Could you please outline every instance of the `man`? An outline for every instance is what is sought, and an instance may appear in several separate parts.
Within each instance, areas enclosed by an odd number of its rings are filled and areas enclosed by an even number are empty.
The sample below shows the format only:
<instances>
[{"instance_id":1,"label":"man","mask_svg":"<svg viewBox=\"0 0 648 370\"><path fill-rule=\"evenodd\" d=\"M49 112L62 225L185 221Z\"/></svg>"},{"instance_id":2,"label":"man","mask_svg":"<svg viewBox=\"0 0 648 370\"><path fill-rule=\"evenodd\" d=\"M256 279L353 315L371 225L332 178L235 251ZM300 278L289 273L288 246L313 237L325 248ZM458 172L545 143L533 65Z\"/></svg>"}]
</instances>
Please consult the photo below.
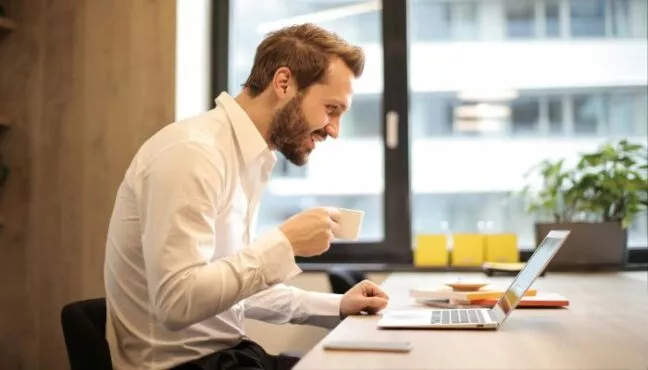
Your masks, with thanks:
<instances>
[{"instance_id":1,"label":"man","mask_svg":"<svg viewBox=\"0 0 648 370\"><path fill-rule=\"evenodd\" d=\"M282 283L301 272L295 261L295 256L315 256L327 251L338 227L339 211L333 208L310 209L294 216L272 231L253 241L252 230L261 196L276 161L274 151L279 151L292 163L303 165L318 142L338 136L341 117L351 104L352 81L361 75L364 67L364 52L315 25L305 24L286 28L270 34L258 47L251 72L242 93L235 98L223 92L219 95L213 110L163 128L143 145L131 163L119 188L108 234L104 275L108 308L106 329L113 365L117 369L289 369L296 360L272 356L246 337L243 331L243 317L275 323L307 324L331 328L347 315L376 312L386 306L387 297L373 282L362 282L343 295L303 291Z\"/></svg>"}]
</instances>

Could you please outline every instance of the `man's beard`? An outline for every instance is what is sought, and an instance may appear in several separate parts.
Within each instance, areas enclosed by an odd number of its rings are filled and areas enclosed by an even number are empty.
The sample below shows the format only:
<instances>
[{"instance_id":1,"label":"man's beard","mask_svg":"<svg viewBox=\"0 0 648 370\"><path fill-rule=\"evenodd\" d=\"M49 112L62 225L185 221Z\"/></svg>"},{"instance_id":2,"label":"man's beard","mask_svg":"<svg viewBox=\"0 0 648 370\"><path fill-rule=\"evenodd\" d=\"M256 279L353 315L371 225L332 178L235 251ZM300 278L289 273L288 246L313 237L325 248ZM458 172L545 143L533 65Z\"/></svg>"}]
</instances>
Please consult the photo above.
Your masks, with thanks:
<instances>
[{"instance_id":1,"label":"man's beard","mask_svg":"<svg viewBox=\"0 0 648 370\"><path fill-rule=\"evenodd\" d=\"M323 138L327 136L326 131L322 129L311 132L310 128L301 108L301 97L298 95L289 102L275 114L270 125L269 138L274 147L285 156L287 160L296 165L301 166L305 164L310 153L311 149L307 147L307 140L310 140L310 135L314 133Z\"/></svg>"}]
</instances>

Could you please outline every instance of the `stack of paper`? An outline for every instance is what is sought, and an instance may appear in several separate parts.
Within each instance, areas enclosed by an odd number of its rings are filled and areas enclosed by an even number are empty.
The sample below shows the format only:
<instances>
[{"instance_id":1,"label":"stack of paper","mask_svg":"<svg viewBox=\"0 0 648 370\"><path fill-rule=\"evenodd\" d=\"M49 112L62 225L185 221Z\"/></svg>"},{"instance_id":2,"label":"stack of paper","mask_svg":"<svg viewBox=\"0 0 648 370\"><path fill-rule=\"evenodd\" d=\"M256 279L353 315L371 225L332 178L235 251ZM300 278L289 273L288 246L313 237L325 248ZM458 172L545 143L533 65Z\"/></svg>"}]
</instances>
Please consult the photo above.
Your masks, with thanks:
<instances>
[{"instance_id":1,"label":"stack of paper","mask_svg":"<svg viewBox=\"0 0 648 370\"><path fill-rule=\"evenodd\" d=\"M461 303L466 303L488 299L499 299L505 292L505 290L493 289L486 287L476 291L455 291L448 287L441 287L437 288L428 288L410 289L410 296L418 300L427 300L450 301ZM528 296L534 296L538 292L534 289L529 289L525 295Z\"/></svg>"},{"instance_id":2,"label":"stack of paper","mask_svg":"<svg viewBox=\"0 0 648 370\"><path fill-rule=\"evenodd\" d=\"M447 287L439 287L437 288L419 288L410 290L410 296L415 299L417 303L434 306L443 307L445 303L450 306L455 305L467 305L485 307L492 307L505 292L503 289L495 289L486 287L476 291L455 291ZM531 287L519 303L519 307L561 307L568 306L569 302L566 298L559 294L550 292L539 292Z\"/></svg>"},{"instance_id":3,"label":"stack of paper","mask_svg":"<svg viewBox=\"0 0 648 370\"><path fill-rule=\"evenodd\" d=\"M539 292L533 296L525 296L519 301L518 307L534 307L538 308L543 307L549 308L550 307L565 307L569 305L569 301L563 296L557 293L549 292ZM491 307L495 305L498 299L492 298L487 299L472 301L470 305L475 305L483 307Z\"/></svg>"}]
</instances>

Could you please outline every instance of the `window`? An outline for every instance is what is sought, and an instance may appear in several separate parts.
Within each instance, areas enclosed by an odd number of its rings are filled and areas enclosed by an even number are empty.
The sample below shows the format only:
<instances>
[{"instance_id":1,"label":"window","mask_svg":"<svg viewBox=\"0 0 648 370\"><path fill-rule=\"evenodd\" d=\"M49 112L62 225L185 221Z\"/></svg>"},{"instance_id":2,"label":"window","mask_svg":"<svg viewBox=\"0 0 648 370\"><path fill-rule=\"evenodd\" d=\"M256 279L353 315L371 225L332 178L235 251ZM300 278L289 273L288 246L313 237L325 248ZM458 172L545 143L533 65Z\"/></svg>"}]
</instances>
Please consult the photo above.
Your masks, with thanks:
<instances>
[{"instance_id":1,"label":"window","mask_svg":"<svg viewBox=\"0 0 648 370\"><path fill-rule=\"evenodd\" d=\"M458 1L440 0L438 1L428 1L422 2L416 12L411 13L415 20L414 20L411 28L412 36L415 40L422 41L474 40L477 36L478 32L478 16L479 8L478 4L472 1Z\"/></svg>"},{"instance_id":2,"label":"window","mask_svg":"<svg viewBox=\"0 0 648 370\"><path fill-rule=\"evenodd\" d=\"M633 1L629 4L630 8L629 12L630 14L630 18L628 22L631 24L631 37L639 38L644 39L648 36L648 1ZM621 23L620 19L618 23Z\"/></svg>"},{"instance_id":3,"label":"window","mask_svg":"<svg viewBox=\"0 0 648 370\"><path fill-rule=\"evenodd\" d=\"M570 4L571 24L571 35L574 37L602 37L606 36L605 17L606 0L571 0Z\"/></svg>"},{"instance_id":4,"label":"window","mask_svg":"<svg viewBox=\"0 0 648 370\"><path fill-rule=\"evenodd\" d=\"M339 243L320 262L403 262L416 234L442 232L445 224L454 232L500 231L517 233L521 248L531 248L534 243L533 217L525 212L523 200L514 195L524 184L523 174L533 165L547 158L573 158L580 152L593 149L611 138L623 137L648 144L648 109L645 67L646 46L636 38L646 36L645 1L599 0L410 0L406 8L402 1L330 0L270 0L262 3L251 0L230 0L228 89L235 94L248 74L256 46L266 32L287 23L309 20L322 25L363 46L368 57L364 75L356 84L353 105L343 119L341 138L323 144L305 167L296 168L281 158L264 196L258 219L257 235L304 209L322 204L363 209L366 213L359 245ZM648 247L647 221L644 214L628 230L629 247ZM396 146L390 146L385 139L385 114L391 111L398 113ZM408 29L408 41L404 36L403 28Z\"/></svg>"},{"instance_id":5,"label":"window","mask_svg":"<svg viewBox=\"0 0 648 370\"><path fill-rule=\"evenodd\" d=\"M504 16L505 38L514 39L545 38L550 39L566 37L571 38L644 38L647 32L646 28L647 10L645 1L618 0L503 0L501 5ZM489 27L497 29L497 18L489 16L488 20L479 31L484 34L490 33ZM489 2L482 2L480 7L489 8Z\"/></svg>"},{"instance_id":6,"label":"window","mask_svg":"<svg viewBox=\"0 0 648 370\"><path fill-rule=\"evenodd\" d=\"M613 93L606 96L608 100L607 105L608 109L607 114L607 121L609 124L607 128L608 135L617 137L635 133L635 106L636 102L635 97L637 94L622 92Z\"/></svg>"},{"instance_id":7,"label":"window","mask_svg":"<svg viewBox=\"0 0 648 370\"><path fill-rule=\"evenodd\" d=\"M420 94L415 96L416 102L412 105L411 118L411 122L420 122L423 124L412 127L412 136L418 137L423 136L451 136L453 133L453 115L455 105L457 101L451 97L443 94Z\"/></svg>"},{"instance_id":8,"label":"window","mask_svg":"<svg viewBox=\"0 0 648 370\"><path fill-rule=\"evenodd\" d=\"M545 92L521 91L521 95L507 103L500 102L501 107L508 108L508 119L502 122L498 131L488 134L478 129L467 129L456 121L455 112L458 107L475 106L444 94L415 94L411 108L412 138L435 137L467 137L490 136L538 137L545 136L561 137L567 135L608 137L632 136L641 137L646 131L646 100L645 89L637 88L605 88L589 92L567 89L561 91ZM571 102L573 110L569 117L565 115L565 98ZM570 121L573 129L568 129Z\"/></svg>"},{"instance_id":9,"label":"window","mask_svg":"<svg viewBox=\"0 0 648 370\"><path fill-rule=\"evenodd\" d=\"M539 133L540 107L538 98L535 97L531 98L527 98L517 99L512 102L511 127L512 134L516 136L525 135L535 136Z\"/></svg>"},{"instance_id":10,"label":"window","mask_svg":"<svg viewBox=\"0 0 648 370\"><path fill-rule=\"evenodd\" d=\"M534 164L546 158L559 156L573 158L576 153L594 148L609 138L627 137L645 143L648 118L646 114L646 87L628 88L568 89L549 91L522 91L506 104L511 108L508 123L494 130L485 125L467 132L456 126L452 128L453 116L444 113L440 106L447 105L449 109L466 103L440 95L413 93L411 115L412 135L410 139L413 205L412 234L445 232L444 224L453 232L476 232L480 230L499 232L516 231L522 246L531 247L534 241L533 217L526 214L523 200L511 196L510 192L518 190L524 173ZM629 230L630 246L645 246L647 242L645 216L640 216ZM442 134L438 128L446 128Z\"/></svg>"},{"instance_id":11,"label":"window","mask_svg":"<svg viewBox=\"0 0 648 370\"><path fill-rule=\"evenodd\" d=\"M510 0L505 3L506 9L507 31L507 36L510 38L530 38L536 36L535 15L535 1L521 0L510 1Z\"/></svg>"},{"instance_id":12,"label":"window","mask_svg":"<svg viewBox=\"0 0 648 370\"><path fill-rule=\"evenodd\" d=\"M418 20L412 30L412 38L419 41L446 40L450 40L450 31L451 29L449 25L451 21L450 16L449 6L448 2L434 1L427 1L429 2L422 3L420 8L414 15L417 19L426 20L425 22Z\"/></svg>"},{"instance_id":13,"label":"window","mask_svg":"<svg viewBox=\"0 0 648 370\"><path fill-rule=\"evenodd\" d=\"M380 195L381 187L366 188L368 181L381 182L383 175L379 156L373 152L379 148L368 143L365 151L355 151L354 138L378 137L381 132L381 111L379 94L361 96L353 103L349 112L343 117L341 125L342 139L320 144L305 167L298 168L283 159L274 173L260 209L258 232L263 232L282 223L287 217L308 207L327 205L351 208L355 198L378 200L378 205L371 208L376 212L381 212ZM267 2L259 2L252 0L232 1L230 48L232 61L231 67L235 72L229 82L229 90L237 94L250 69L256 47L266 32L300 21L301 17L311 17L321 26L343 35L348 41L364 45L380 41L380 13L376 7L357 10L364 2L347 3L312 1L294 2L275 0ZM374 215L368 212L361 237L364 241L382 239L382 213ZM376 60L368 60L366 68L371 71ZM363 166L364 162L374 162L374 166ZM371 74L368 78L377 78Z\"/></svg>"},{"instance_id":14,"label":"window","mask_svg":"<svg viewBox=\"0 0 648 370\"><path fill-rule=\"evenodd\" d=\"M231 0L218 3L229 16L228 35L229 66L225 74L222 70L216 80L226 79L226 89L233 94L238 94L251 69L256 48L266 33L291 24L311 22L341 35L349 42L363 46L367 55L364 76L356 81L354 97L350 109L342 118L340 137L319 144L304 167L293 166L281 155L270 180L258 213L256 235L260 235L277 226L296 213L312 207L327 206L360 209L365 211L360 238L357 242L337 242L326 254L308 261L322 262L342 260L360 262L411 261L411 250L399 246L409 244L409 209L402 207L408 203L407 166L392 164L401 162L406 146L385 150L383 122L387 108L395 110L406 101L406 85L400 82L397 59L387 59L382 56L387 52L393 53L393 46L405 43L394 38L406 36L393 31L400 26L404 30L404 21L396 22L394 13L389 18L382 17L386 7L397 5L365 0L334 1L308 0L296 2L292 0L271 0L260 2L252 0ZM450 19L460 25L466 15L460 12L450 14ZM393 39L383 51L383 28L391 30L386 39ZM383 69L390 69L390 78L383 81ZM383 19L389 19L393 24L383 24ZM407 137L407 130L398 133Z\"/></svg>"},{"instance_id":15,"label":"window","mask_svg":"<svg viewBox=\"0 0 648 370\"><path fill-rule=\"evenodd\" d=\"M641 137L648 137L648 124L645 123L648 121L648 94L646 90L635 94L634 98L635 102L633 112L634 110L634 119L635 125L634 125L636 136Z\"/></svg>"},{"instance_id":16,"label":"window","mask_svg":"<svg viewBox=\"0 0 648 370\"><path fill-rule=\"evenodd\" d=\"M613 37L625 38L630 36L632 23L628 21L632 19L630 15L630 5L628 0L614 0L609 2L609 7L610 13L609 17L610 21L610 32Z\"/></svg>"},{"instance_id":17,"label":"window","mask_svg":"<svg viewBox=\"0 0 648 370\"><path fill-rule=\"evenodd\" d=\"M590 136L605 132L605 119L604 115L605 109L603 96L598 94L584 94L582 95L577 95L573 97L574 117L574 133L578 136Z\"/></svg>"},{"instance_id":18,"label":"window","mask_svg":"<svg viewBox=\"0 0 648 370\"><path fill-rule=\"evenodd\" d=\"M631 36L632 18L630 12L630 5L629 0L608 0L609 12L609 32L612 37L627 38Z\"/></svg>"},{"instance_id":19,"label":"window","mask_svg":"<svg viewBox=\"0 0 648 370\"><path fill-rule=\"evenodd\" d=\"M561 43L544 43L535 47L533 38L573 36L578 37L605 37L606 13L596 7L597 1L514 1L502 1L502 42L496 45L426 43L413 38L409 43L410 125L410 160L412 204L412 235L444 232L444 224L454 232L478 232L482 226L494 231L515 232L523 249L534 245L533 217L525 212L523 199L512 195L524 185L523 176L531 166L544 159L560 157L573 158L580 152L593 149L612 137L626 137L646 143L646 104L638 97L645 96L646 87L613 86L630 73L625 57L616 53L609 43L583 43L582 50L601 57L584 65L573 55L567 55ZM629 230L629 245L633 247L648 245L645 218L639 218ZM495 16L487 27L483 22L476 39L480 40L485 33L491 34L498 25ZM424 0L410 0L412 14L418 14L418 7L428 3ZM464 120L455 120L457 111L474 116ZM475 1L483 10L494 3ZM424 27L415 16L411 27ZM603 75L610 83L597 86ZM645 51L645 47L637 46L634 52ZM525 57L537 51L536 59ZM450 114L446 114L444 106L450 106Z\"/></svg>"},{"instance_id":20,"label":"window","mask_svg":"<svg viewBox=\"0 0 648 370\"><path fill-rule=\"evenodd\" d=\"M544 15L545 33L545 37L549 38L553 38L560 37L561 33L560 20L560 4L559 0L546 0L544 3Z\"/></svg>"},{"instance_id":21,"label":"window","mask_svg":"<svg viewBox=\"0 0 648 370\"><path fill-rule=\"evenodd\" d=\"M346 138L373 138L377 139L382 136L380 96L376 94L365 94L354 98L354 100L351 107L342 121L341 126L342 135Z\"/></svg>"},{"instance_id":22,"label":"window","mask_svg":"<svg viewBox=\"0 0 648 370\"><path fill-rule=\"evenodd\" d=\"M563 111L563 103L562 96L552 96L548 98L548 117L549 131L550 135L555 136L561 136L564 131L564 127L563 120L564 122Z\"/></svg>"},{"instance_id":23,"label":"window","mask_svg":"<svg viewBox=\"0 0 648 370\"><path fill-rule=\"evenodd\" d=\"M479 7L478 7L477 3L470 1L457 1L459 2L452 1L450 7L450 14L452 35L455 40L472 40L477 38L478 30L477 24L478 12Z\"/></svg>"}]
</instances>

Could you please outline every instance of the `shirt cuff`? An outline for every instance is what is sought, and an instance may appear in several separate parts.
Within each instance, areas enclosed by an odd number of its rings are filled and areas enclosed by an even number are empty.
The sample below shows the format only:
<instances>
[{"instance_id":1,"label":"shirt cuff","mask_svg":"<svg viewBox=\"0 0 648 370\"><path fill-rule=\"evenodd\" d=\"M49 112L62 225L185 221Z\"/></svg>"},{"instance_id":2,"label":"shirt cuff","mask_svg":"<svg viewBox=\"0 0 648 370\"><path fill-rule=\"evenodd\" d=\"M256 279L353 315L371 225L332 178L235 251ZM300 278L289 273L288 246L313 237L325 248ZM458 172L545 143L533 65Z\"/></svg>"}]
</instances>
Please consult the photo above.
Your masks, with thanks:
<instances>
[{"instance_id":1,"label":"shirt cuff","mask_svg":"<svg viewBox=\"0 0 648 370\"><path fill-rule=\"evenodd\" d=\"M325 293L305 291L303 297L301 310L304 317L303 322L309 325L330 329L335 328L342 320L340 310L342 295L338 294Z\"/></svg>"},{"instance_id":2,"label":"shirt cuff","mask_svg":"<svg viewBox=\"0 0 648 370\"><path fill-rule=\"evenodd\" d=\"M261 261L262 278L267 287L284 282L294 277L302 272L302 271L296 263L293 249L290 243L283 233L277 227L255 241L257 251Z\"/></svg>"},{"instance_id":3,"label":"shirt cuff","mask_svg":"<svg viewBox=\"0 0 648 370\"><path fill-rule=\"evenodd\" d=\"M340 311L341 301L343 295L339 294L305 291L304 294L304 311L310 316L332 316L339 317L341 312Z\"/></svg>"}]
</instances>

